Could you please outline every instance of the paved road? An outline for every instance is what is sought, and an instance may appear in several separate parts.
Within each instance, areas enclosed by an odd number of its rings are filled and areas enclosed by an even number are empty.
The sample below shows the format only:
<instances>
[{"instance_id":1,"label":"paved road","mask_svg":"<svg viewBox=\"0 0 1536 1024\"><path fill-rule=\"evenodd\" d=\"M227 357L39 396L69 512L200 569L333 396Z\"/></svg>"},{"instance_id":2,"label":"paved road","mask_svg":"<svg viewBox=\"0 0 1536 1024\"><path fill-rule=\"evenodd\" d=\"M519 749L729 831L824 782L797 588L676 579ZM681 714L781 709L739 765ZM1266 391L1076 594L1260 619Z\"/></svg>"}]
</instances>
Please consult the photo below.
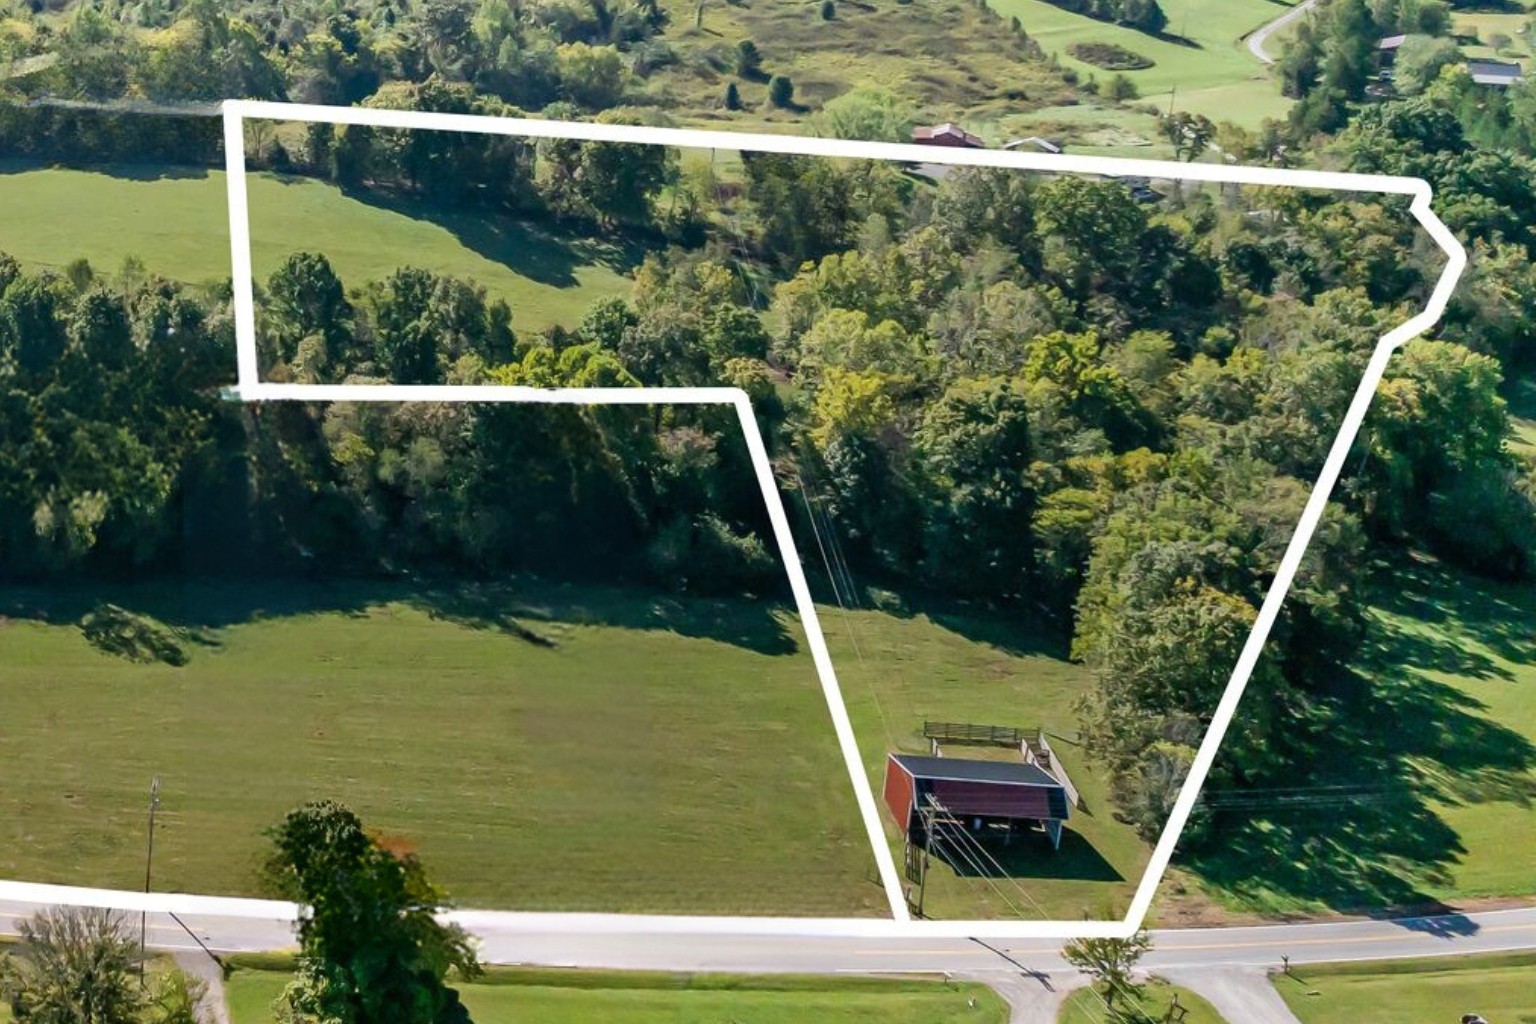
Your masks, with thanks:
<instances>
[{"instance_id":1,"label":"paved road","mask_svg":"<svg viewBox=\"0 0 1536 1024\"><path fill-rule=\"evenodd\" d=\"M1320 0L1302 0L1276 19L1251 33L1246 40L1248 48L1255 58L1266 65L1275 63L1277 59L1269 55L1264 45L1269 36L1297 19L1305 16L1307 12L1317 4Z\"/></svg>"},{"instance_id":2,"label":"paved road","mask_svg":"<svg viewBox=\"0 0 1536 1024\"><path fill-rule=\"evenodd\" d=\"M1084 981L1060 956L1058 944L1049 941L857 938L802 935L780 924L773 935L647 930L642 919L611 915L462 912L451 915L480 939L482 956L490 963L577 967L743 973L928 974L977 980L991 986L1010 1002L1012 1024L1053 1024L1063 999ZM1286 956L1294 964L1536 949L1536 908L1481 913L1405 919L1154 932L1154 949L1142 962L1146 970L1166 975L1209 999L1231 1024L1297 1024L1265 977ZM200 943L220 952L283 950L293 946L292 922L282 917L197 915L149 914L148 943L189 963L202 955ZM19 923L43 904L0 898L0 934L14 934Z\"/></svg>"},{"instance_id":3,"label":"paved road","mask_svg":"<svg viewBox=\"0 0 1536 1024\"><path fill-rule=\"evenodd\" d=\"M993 940L854 938L798 935L787 929L776 934L658 933L644 930L643 921L620 916L465 912L451 915L481 939L483 957L492 963L698 971L851 973L946 972L971 975L1062 972L1066 968L1056 943L1045 940ZM1204 967L1277 968L1283 955L1296 964L1536 949L1536 908L1384 921L1359 920L1331 923L1155 931L1155 948L1143 963L1151 970ZM262 951L292 947L292 925L284 919L200 915L181 916L202 941L218 951ZM150 914L150 943L169 950L195 950L195 942L167 914ZM0 900L0 933L14 933L17 922L40 908L35 902Z\"/></svg>"}]
</instances>

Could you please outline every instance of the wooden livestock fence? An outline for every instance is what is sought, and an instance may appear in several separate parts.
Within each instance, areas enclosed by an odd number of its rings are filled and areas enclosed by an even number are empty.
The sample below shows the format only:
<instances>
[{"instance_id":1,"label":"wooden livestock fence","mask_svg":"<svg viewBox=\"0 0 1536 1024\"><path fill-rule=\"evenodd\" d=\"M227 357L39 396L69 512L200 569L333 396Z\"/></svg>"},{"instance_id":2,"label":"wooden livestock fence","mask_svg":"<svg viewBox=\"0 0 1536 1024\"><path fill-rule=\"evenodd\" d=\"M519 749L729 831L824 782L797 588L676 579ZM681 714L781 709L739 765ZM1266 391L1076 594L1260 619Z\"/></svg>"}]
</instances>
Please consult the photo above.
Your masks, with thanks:
<instances>
[{"instance_id":1,"label":"wooden livestock fence","mask_svg":"<svg viewBox=\"0 0 1536 1024\"><path fill-rule=\"evenodd\" d=\"M1016 750L1025 762L1038 765L1048 772L1062 784L1072 805L1080 809L1083 805L1080 794L1047 741L1043 728L1030 729L985 724L924 721L923 736L929 741L931 753L938 754L943 744L1004 747Z\"/></svg>"},{"instance_id":2,"label":"wooden livestock fence","mask_svg":"<svg viewBox=\"0 0 1536 1024\"><path fill-rule=\"evenodd\" d=\"M930 745L947 743L965 745L981 745L1019 748L1022 744L1036 742L1041 730L966 723L932 722L924 721L923 737L930 741Z\"/></svg>"}]
</instances>

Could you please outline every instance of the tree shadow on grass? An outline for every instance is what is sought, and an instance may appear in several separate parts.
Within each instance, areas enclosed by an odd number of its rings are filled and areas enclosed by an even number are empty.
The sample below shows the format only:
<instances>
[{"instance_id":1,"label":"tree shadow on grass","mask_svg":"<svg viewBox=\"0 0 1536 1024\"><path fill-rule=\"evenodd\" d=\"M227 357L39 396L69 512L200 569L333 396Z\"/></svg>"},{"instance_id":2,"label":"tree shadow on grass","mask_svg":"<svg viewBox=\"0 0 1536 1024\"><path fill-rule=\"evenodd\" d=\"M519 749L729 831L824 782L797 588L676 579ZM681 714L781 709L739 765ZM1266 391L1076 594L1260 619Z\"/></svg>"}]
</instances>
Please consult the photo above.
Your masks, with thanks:
<instances>
[{"instance_id":1,"label":"tree shadow on grass","mask_svg":"<svg viewBox=\"0 0 1536 1024\"><path fill-rule=\"evenodd\" d=\"M1382 610L1443 629L1457 646L1467 641L1485 648L1498 657L1517 665L1536 663L1536 631L1531 624L1536 621L1536 586L1483 580L1449 568L1432 559L1405 552L1376 575L1377 601ZM1486 673L1476 678L1511 678L1509 671L1501 666L1488 665ZM1474 660L1482 656L1474 652L1468 652Z\"/></svg>"},{"instance_id":2,"label":"tree shadow on grass","mask_svg":"<svg viewBox=\"0 0 1536 1024\"><path fill-rule=\"evenodd\" d=\"M775 601L742 597L714 599L676 595L653 589L551 581L527 577L492 583L458 580L280 579L264 578L208 580L195 579L116 584L100 583L0 588L0 616L72 626L101 602L114 603L199 635L248 622L314 614L336 614L361 618L382 604L399 603L461 627L490 630L548 649L561 646L555 625L590 625L675 633L690 638L712 640L770 655L793 654L801 650L783 606Z\"/></svg>"},{"instance_id":3,"label":"tree shadow on grass","mask_svg":"<svg viewBox=\"0 0 1536 1024\"><path fill-rule=\"evenodd\" d=\"M450 232L462 245L479 255L537 283L557 288L578 287L577 269L590 265L602 266L622 276L629 276L642 260L649 248L633 239L606 240L595 238L563 237L557 225L527 220L472 207L441 204L395 191L376 188L343 187L342 193L351 199L401 216L434 224ZM317 181L311 178L295 177L281 179L293 183Z\"/></svg>"},{"instance_id":4,"label":"tree shadow on grass","mask_svg":"<svg viewBox=\"0 0 1536 1024\"><path fill-rule=\"evenodd\" d=\"M1504 802L1527 808L1536 803L1536 747L1531 738L1488 716L1487 704L1437 675L1521 685L1509 669L1477 646L1526 661L1535 660L1526 626L1536 614L1536 592L1475 580L1420 558L1376 576L1378 602L1356 665L1335 680L1332 726L1307 763L1294 765L1297 799L1283 807L1260 800L1218 813L1217 830L1207 848L1185 855L1184 862L1212 884L1262 908L1281 901L1355 912L1442 908L1429 892L1453 882L1452 868L1469 851L1438 810L1445 805ZM1211 794L1214 807L1230 794Z\"/></svg>"},{"instance_id":5,"label":"tree shadow on grass","mask_svg":"<svg viewBox=\"0 0 1536 1024\"><path fill-rule=\"evenodd\" d=\"M787 610L775 602L755 599L683 596L656 590L586 585L545 583L537 587L516 584L458 585L445 589L430 589L409 600L426 612L463 624L506 631L509 620L519 623L522 630L538 633L537 624L593 625L670 632L693 638L716 640L763 654L784 655L796 653L800 648L787 623Z\"/></svg>"},{"instance_id":6,"label":"tree shadow on grass","mask_svg":"<svg viewBox=\"0 0 1536 1024\"><path fill-rule=\"evenodd\" d=\"M65 169L98 174L131 181L196 180L208 178L211 169L204 166L152 162L138 163L113 163L105 164L57 159L17 158L2 158L0 162L0 175L22 174L53 169Z\"/></svg>"}]
</instances>

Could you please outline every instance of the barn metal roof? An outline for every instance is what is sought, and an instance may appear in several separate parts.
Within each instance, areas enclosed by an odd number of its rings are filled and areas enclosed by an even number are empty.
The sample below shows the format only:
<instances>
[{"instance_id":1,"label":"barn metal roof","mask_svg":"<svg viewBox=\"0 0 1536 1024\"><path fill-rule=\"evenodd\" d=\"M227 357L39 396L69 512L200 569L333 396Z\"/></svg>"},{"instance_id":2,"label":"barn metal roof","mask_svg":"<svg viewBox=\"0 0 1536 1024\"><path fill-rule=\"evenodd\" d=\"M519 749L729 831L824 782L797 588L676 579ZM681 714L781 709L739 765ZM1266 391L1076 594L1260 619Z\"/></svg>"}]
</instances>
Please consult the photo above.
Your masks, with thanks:
<instances>
[{"instance_id":1,"label":"barn metal roof","mask_svg":"<svg viewBox=\"0 0 1536 1024\"><path fill-rule=\"evenodd\" d=\"M1025 786L1062 787L1058 780L1040 767L1022 762L972 760L960 758L893 754L892 758L914 777Z\"/></svg>"},{"instance_id":2,"label":"barn metal roof","mask_svg":"<svg viewBox=\"0 0 1536 1024\"><path fill-rule=\"evenodd\" d=\"M1522 81L1522 68L1520 64L1483 59L1469 60L1467 66L1473 81L1478 84L1505 86Z\"/></svg>"}]
</instances>

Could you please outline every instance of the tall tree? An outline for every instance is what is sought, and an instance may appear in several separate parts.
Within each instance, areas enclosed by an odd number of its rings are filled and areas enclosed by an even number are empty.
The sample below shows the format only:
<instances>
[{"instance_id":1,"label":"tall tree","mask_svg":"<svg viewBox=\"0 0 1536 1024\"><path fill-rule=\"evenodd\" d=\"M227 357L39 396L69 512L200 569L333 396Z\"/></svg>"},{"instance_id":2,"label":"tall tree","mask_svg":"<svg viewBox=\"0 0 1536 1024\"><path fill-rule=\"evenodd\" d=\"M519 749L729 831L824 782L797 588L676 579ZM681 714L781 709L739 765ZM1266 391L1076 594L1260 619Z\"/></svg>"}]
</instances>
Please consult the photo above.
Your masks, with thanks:
<instances>
[{"instance_id":1,"label":"tall tree","mask_svg":"<svg viewBox=\"0 0 1536 1024\"><path fill-rule=\"evenodd\" d=\"M298 928L303 969L280 999L290 1021L324 1021L342 1024L467 1024L469 1015L446 980L451 972L468 979L482 972L468 936L459 927L441 924L434 915L442 909L445 897L428 881L424 868L413 854L390 851L366 832L359 818L347 808L329 800L299 806L269 833L275 846L266 870L276 889L307 906Z\"/></svg>"}]
</instances>

